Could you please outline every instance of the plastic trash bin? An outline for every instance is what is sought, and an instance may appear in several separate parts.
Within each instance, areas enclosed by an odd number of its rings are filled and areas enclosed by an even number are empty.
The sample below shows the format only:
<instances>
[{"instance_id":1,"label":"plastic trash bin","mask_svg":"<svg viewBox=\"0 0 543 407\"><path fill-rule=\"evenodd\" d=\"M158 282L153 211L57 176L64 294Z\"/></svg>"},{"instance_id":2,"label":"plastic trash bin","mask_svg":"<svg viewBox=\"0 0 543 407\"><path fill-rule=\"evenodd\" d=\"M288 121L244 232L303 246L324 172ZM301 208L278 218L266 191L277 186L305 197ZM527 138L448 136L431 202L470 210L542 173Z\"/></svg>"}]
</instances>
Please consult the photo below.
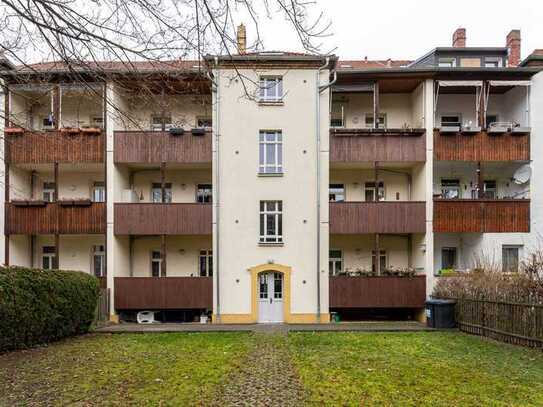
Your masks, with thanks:
<instances>
[{"instance_id":1,"label":"plastic trash bin","mask_svg":"<svg viewBox=\"0 0 543 407\"><path fill-rule=\"evenodd\" d=\"M425 302L425 308L427 323L428 327L440 329L450 329L456 327L455 314L455 309L456 301L452 300L436 299L432 299Z\"/></svg>"}]
</instances>

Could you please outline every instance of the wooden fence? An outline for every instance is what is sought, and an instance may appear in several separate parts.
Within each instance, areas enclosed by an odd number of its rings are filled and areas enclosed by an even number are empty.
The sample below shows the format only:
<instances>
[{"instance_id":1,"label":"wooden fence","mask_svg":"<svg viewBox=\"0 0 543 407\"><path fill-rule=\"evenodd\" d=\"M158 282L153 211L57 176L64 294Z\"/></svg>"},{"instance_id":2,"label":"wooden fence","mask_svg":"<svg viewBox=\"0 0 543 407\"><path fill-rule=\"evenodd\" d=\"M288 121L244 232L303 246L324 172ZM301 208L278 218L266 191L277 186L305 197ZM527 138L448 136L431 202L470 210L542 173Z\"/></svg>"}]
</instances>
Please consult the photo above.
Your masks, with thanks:
<instances>
[{"instance_id":1,"label":"wooden fence","mask_svg":"<svg viewBox=\"0 0 543 407\"><path fill-rule=\"evenodd\" d=\"M543 348L543 305L512 302L506 302L466 299L459 299L456 306L456 317L459 329L465 332L490 338L504 342L525 346Z\"/></svg>"},{"instance_id":2,"label":"wooden fence","mask_svg":"<svg viewBox=\"0 0 543 407\"><path fill-rule=\"evenodd\" d=\"M110 289L106 288L100 288L100 292L97 306L96 317L96 322L101 323L105 322L109 320L110 310Z\"/></svg>"}]
</instances>

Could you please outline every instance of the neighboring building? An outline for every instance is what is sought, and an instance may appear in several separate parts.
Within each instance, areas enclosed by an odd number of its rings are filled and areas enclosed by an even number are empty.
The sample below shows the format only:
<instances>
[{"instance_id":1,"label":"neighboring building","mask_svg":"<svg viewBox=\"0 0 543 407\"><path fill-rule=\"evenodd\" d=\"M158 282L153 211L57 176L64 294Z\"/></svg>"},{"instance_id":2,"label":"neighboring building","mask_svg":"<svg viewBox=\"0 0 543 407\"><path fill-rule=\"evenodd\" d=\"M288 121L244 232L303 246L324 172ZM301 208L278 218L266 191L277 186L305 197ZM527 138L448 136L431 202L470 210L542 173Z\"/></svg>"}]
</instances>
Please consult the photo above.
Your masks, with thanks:
<instances>
[{"instance_id":1,"label":"neighboring building","mask_svg":"<svg viewBox=\"0 0 543 407\"><path fill-rule=\"evenodd\" d=\"M112 62L80 67L78 80L59 62L17 68L1 57L5 119L3 154L5 168L2 219L2 262L12 265L81 270L97 275L111 292L111 315L126 318L141 310L162 310L166 320L193 320L208 311L215 323L279 322L296 323L327 322L334 311L349 319L376 316L422 318L422 307L442 269L467 270L483 262L505 271L515 271L525 255L538 247L543 220L543 166L536 157L543 148L537 134L543 132L543 64L539 50L520 63L520 31L512 30L503 48L466 48L466 30L458 29L453 36L453 48L437 48L416 61L338 61L336 57L280 52L246 53L242 34L238 56L205 57L204 61L137 63L133 71Z\"/></svg>"}]
</instances>

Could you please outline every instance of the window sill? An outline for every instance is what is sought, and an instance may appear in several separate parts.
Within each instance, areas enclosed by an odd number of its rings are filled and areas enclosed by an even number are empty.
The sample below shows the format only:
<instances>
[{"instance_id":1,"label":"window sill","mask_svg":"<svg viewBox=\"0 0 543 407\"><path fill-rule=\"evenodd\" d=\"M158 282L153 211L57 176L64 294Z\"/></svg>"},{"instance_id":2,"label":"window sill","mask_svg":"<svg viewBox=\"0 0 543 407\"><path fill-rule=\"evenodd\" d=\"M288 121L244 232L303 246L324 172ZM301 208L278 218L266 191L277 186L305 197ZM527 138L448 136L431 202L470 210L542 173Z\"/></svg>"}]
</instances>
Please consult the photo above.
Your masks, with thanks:
<instances>
[{"instance_id":1,"label":"window sill","mask_svg":"<svg viewBox=\"0 0 543 407\"><path fill-rule=\"evenodd\" d=\"M281 100L274 100L276 101L270 100L259 100L258 103L258 105L263 106L284 106L284 102Z\"/></svg>"},{"instance_id":2,"label":"window sill","mask_svg":"<svg viewBox=\"0 0 543 407\"><path fill-rule=\"evenodd\" d=\"M272 243L274 242L258 242L258 246L261 247L282 247L284 246L284 242Z\"/></svg>"},{"instance_id":3,"label":"window sill","mask_svg":"<svg viewBox=\"0 0 543 407\"><path fill-rule=\"evenodd\" d=\"M258 175L256 176L261 177L283 177L284 175L284 173L283 172L279 173L260 173L260 172L256 174Z\"/></svg>"}]
</instances>

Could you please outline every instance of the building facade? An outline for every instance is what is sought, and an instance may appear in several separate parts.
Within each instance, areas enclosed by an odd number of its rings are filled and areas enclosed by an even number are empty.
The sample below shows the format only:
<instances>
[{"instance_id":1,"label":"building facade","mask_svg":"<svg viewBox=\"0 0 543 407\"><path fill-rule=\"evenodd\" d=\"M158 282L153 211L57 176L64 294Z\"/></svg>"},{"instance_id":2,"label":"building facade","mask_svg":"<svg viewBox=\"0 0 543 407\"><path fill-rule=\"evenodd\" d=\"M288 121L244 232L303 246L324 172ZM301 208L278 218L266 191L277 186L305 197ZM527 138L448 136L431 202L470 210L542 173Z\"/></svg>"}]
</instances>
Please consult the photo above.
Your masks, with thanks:
<instances>
[{"instance_id":1,"label":"building facade","mask_svg":"<svg viewBox=\"0 0 543 407\"><path fill-rule=\"evenodd\" d=\"M207 313L218 323L284 322L289 323L328 322L333 312L348 320L371 317L423 318L421 310L436 281L452 271L460 272L483 265L508 272L518 270L523 259L538 249L543 213L543 170L537 153L543 149L537 133L543 133L543 69L539 50L520 62L520 32L512 30L504 47L486 48L466 47L466 30L456 30L451 48L437 48L415 61L341 61L334 57L282 52L246 53L242 37L238 55L206 57L203 61L136 63L134 71L113 63L82 66L76 78L60 62L20 68L2 60L4 127L3 157L1 261L8 265L79 270L97 275L109 293L111 318L132 319L138 310L160 311L164 321L192 321Z\"/></svg>"}]
</instances>

